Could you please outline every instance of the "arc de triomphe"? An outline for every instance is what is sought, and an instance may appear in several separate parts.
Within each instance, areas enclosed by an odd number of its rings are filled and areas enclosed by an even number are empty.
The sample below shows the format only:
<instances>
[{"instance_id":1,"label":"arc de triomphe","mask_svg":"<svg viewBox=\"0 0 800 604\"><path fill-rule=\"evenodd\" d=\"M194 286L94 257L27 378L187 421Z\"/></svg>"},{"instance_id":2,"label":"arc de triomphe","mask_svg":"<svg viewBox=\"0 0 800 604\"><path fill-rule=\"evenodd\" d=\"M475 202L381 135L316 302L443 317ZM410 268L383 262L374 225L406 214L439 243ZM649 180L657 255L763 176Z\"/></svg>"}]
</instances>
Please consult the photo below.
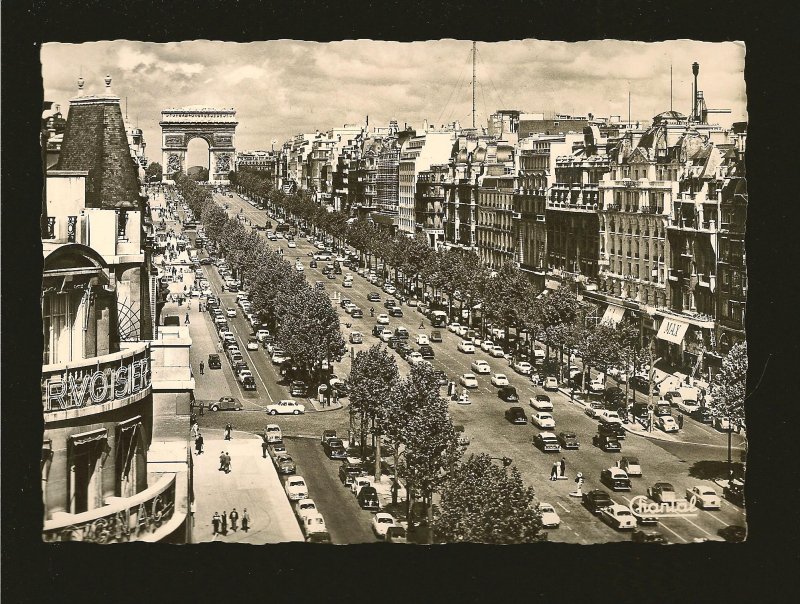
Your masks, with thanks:
<instances>
[{"instance_id":1,"label":"arc de triomphe","mask_svg":"<svg viewBox=\"0 0 800 604\"><path fill-rule=\"evenodd\" d=\"M166 109L162 111L160 125L162 132L162 160L163 180L168 183L172 182L168 176L177 171L186 172L186 156L189 142L195 138L203 138L209 146L209 183L228 184L228 174L235 166L235 129L238 124L235 117L236 112L234 108L226 109L212 108L197 106L190 107Z\"/></svg>"}]
</instances>

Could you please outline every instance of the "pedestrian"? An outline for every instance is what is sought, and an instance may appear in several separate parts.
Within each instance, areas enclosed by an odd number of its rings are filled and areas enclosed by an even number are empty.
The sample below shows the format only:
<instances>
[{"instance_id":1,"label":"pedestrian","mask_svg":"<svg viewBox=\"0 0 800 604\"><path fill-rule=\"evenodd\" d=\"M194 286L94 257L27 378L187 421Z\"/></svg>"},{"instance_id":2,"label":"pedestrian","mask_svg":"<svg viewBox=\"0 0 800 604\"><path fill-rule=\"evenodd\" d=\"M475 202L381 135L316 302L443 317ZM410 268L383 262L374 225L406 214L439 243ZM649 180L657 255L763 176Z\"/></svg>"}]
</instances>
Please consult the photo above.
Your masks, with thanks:
<instances>
[{"instance_id":1,"label":"pedestrian","mask_svg":"<svg viewBox=\"0 0 800 604\"><path fill-rule=\"evenodd\" d=\"M195 419L192 423L191 428L191 433L192 437L196 439L199 433L199 426L196 420Z\"/></svg>"},{"instance_id":2,"label":"pedestrian","mask_svg":"<svg viewBox=\"0 0 800 604\"><path fill-rule=\"evenodd\" d=\"M220 529L221 521L221 517L218 512L215 511L213 516L212 518L213 534L218 534Z\"/></svg>"},{"instance_id":3,"label":"pedestrian","mask_svg":"<svg viewBox=\"0 0 800 604\"><path fill-rule=\"evenodd\" d=\"M204 375L204 362L202 361L200 361L200 375Z\"/></svg>"},{"instance_id":4,"label":"pedestrian","mask_svg":"<svg viewBox=\"0 0 800 604\"><path fill-rule=\"evenodd\" d=\"M424 321L421 321L419 327L419 329L424 329Z\"/></svg>"},{"instance_id":5,"label":"pedestrian","mask_svg":"<svg viewBox=\"0 0 800 604\"><path fill-rule=\"evenodd\" d=\"M225 459L224 464L225 472L226 474L231 472L231 458L228 452L225 452Z\"/></svg>"},{"instance_id":6,"label":"pedestrian","mask_svg":"<svg viewBox=\"0 0 800 604\"><path fill-rule=\"evenodd\" d=\"M246 532L249 530L250 524L250 517L248 512L246 508L243 509L242 518L242 530Z\"/></svg>"},{"instance_id":7,"label":"pedestrian","mask_svg":"<svg viewBox=\"0 0 800 604\"><path fill-rule=\"evenodd\" d=\"M559 469L559 464L558 462L554 462L552 467L551 472L550 480L553 481L557 480Z\"/></svg>"},{"instance_id":8,"label":"pedestrian","mask_svg":"<svg viewBox=\"0 0 800 604\"><path fill-rule=\"evenodd\" d=\"M220 462L220 467L217 469L220 471L224 471L225 467L225 463L226 459L224 450L223 452L222 450L219 458Z\"/></svg>"},{"instance_id":9,"label":"pedestrian","mask_svg":"<svg viewBox=\"0 0 800 604\"><path fill-rule=\"evenodd\" d=\"M560 474L561 478L566 476L565 472L566 468L566 461L564 457L562 457L560 463Z\"/></svg>"},{"instance_id":10,"label":"pedestrian","mask_svg":"<svg viewBox=\"0 0 800 604\"><path fill-rule=\"evenodd\" d=\"M225 431L224 440L231 440L231 436L232 426L229 422L225 427Z\"/></svg>"},{"instance_id":11,"label":"pedestrian","mask_svg":"<svg viewBox=\"0 0 800 604\"><path fill-rule=\"evenodd\" d=\"M223 349L222 341L218 341L217 348L219 353L221 353Z\"/></svg>"},{"instance_id":12,"label":"pedestrian","mask_svg":"<svg viewBox=\"0 0 800 604\"><path fill-rule=\"evenodd\" d=\"M235 506L229 516L231 524L231 527L233 531L237 531L238 529L237 525L239 517L239 515L235 508Z\"/></svg>"},{"instance_id":13,"label":"pedestrian","mask_svg":"<svg viewBox=\"0 0 800 604\"><path fill-rule=\"evenodd\" d=\"M679 413L677 417L677 422L679 429L682 429L683 428L684 418L683 414L681 413Z\"/></svg>"},{"instance_id":14,"label":"pedestrian","mask_svg":"<svg viewBox=\"0 0 800 604\"><path fill-rule=\"evenodd\" d=\"M226 511L223 511L223 513L221 519L221 533L224 535L228 534L227 533L228 516Z\"/></svg>"},{"instance_id":15,"label":"pedestrian","mask_svg":"<svg viewBox=\"0 0 800 604\"><path fill-rule=\"evenodd\" d=\"M262 435L262 458L267 458L268 443L266 439L266 435Z\"/></svg>"},{"instance_id":16,"label":"pedestrian","mask_svg":"<svg viewBox=\"0 0 800 604\"><path fill-rule=\"evenodd\" d=\"M186 313L185 318L185 325L189 325L190 323L189 315L190 314Z\"/></svg>"}]
</instances>

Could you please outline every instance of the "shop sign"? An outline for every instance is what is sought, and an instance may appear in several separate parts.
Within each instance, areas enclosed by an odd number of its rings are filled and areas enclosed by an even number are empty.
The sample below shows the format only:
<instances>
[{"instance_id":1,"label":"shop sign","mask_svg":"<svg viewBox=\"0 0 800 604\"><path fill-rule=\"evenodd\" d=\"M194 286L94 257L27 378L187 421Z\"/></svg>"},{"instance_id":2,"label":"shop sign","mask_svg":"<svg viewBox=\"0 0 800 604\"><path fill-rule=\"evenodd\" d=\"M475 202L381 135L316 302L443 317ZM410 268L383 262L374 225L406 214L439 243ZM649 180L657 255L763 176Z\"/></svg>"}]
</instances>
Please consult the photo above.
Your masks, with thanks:
<instances>
[{"instance_id":1,"label":"shop sign","mask_svg":"<svg viewBox=\"0 0 800 604\"><path fill-rule=\"evenodd\" d=\"M688 500L678 500L671 502L666 502L658 503L649 500L646 496L641 495L632 498L629 508L634 515L638 517L692 517L697 515L697 509L695 496Z\"/></svg>"},{"instance_id":2,"label":"shop sign","mask_svg":"<svg viewBox=\"0 0 800 604\"><path fill-rule=\"evenodd\" d=\"M46 379L44 383L44 412L53 412L102 404L112 401L125 398L147 389L151 386L150 358L146 355L139 358L132 356L127 359L127 363L120 366L120 361L111 362L106 366L91 372L92 367L70 369Z\"/></svg>"}]
</instances>

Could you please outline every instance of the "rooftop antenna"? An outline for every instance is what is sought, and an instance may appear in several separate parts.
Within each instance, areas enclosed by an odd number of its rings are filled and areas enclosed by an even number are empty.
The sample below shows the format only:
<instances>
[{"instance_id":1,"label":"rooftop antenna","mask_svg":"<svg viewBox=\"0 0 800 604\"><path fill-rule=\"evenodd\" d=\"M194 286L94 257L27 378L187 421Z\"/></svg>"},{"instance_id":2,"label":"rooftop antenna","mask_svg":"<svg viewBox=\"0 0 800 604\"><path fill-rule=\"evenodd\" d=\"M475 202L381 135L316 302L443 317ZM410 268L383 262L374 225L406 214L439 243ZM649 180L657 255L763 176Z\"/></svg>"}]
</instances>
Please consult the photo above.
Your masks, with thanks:
<instances>
[{"instance_id":1,"label":"rooftop antenna","mask_svg":"<svg viewBox=\"0 0 800 604\"><path fill-rule=\"evenodd\" d=\"M670 111L673 111L673 67L671 63L670 68Z\"/></svg>"},{"instance_id":2,"label":"rooftop antenna","mask_svg":"<svg viewBox=\"0 0 800 604\"><path fill-rule=\"evenodd\" d=\"M128 118L128 98L126 95L125 100L125 119L127 122Z\"/></svg>"},{"instance_id":3,"label":"rooftop antenna","mask_svg":"<svg viewBox=\"0 0 800 604\"><path fill-rule=\"evenodd\" d=\"M630 129L631 125L631 97L630 88L629 86L628 97L628 126Z\"/></svg>"},{"instance_id":4,"label":"rooftop antenna","mask_svg":"<svg viewBox=\"0 0 800 604\"><path fill-rule=\"evenodd\" d=\"M472 47L472 114L472 128L474 129L476 126L476 106L475 102L476 96L475 97L476 83L476 42L473 40Z\"/></svg>"}]
</instances>

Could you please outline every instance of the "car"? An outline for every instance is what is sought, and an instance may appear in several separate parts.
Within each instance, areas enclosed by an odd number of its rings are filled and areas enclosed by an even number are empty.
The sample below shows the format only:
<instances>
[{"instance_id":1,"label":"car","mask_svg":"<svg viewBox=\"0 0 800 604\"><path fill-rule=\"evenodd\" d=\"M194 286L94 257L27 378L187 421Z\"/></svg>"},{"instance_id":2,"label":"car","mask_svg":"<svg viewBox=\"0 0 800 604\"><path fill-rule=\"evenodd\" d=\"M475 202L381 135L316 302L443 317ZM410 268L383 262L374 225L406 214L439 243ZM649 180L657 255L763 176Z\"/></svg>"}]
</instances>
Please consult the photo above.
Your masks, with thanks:
<instances>
[{"instance_id":1,"label":"car","mask_svg":"<svg viewBox=\"0 0 800 604\"><path fill-rule=\"evenodd\" d=\"M304 381L299 380L295 380L291 382L289 390L291 396L298 396L303 397L307 395L307 386Z\"/></svg>"},{"instance_id":2,"label":"car","mask_svg":"<svg viewBox=\"0 0 800 604\"><path fill-rule=\"evenodd\" d=\"M651 530L647 531L639 530L635 530L632 534L631 538L632 542L638 543L661 544L668 544L667 540L660 532Z\"/></svg>"},{"instance_id":3,"label":"car","mask_svg":"<svg viewBox=\"0 0 800 604\"><path fill-rule=\"evenodd\" d=\"M602 423L607 424L615 423L618 424L623 423L617 411L604 409L604 410L597 413L595 417Z\"/></svg>"},{"instance_id":4,"label":"car","mask_svg":"<svg viewBox=\"0 0 800 604\"><path fill-rule=\"evenodd\" d=\"M433 342L442 342L442 336L440 331L438 330L434 330L430 332L430 341Z\"/></svg>"},{"instance_id":5,"label":"car","mask_svg":"<svg viewBox=\"0 0 800 604\"><path fill-rule=\"evenodd\" d=\"M594 514L598 514L600 510L614 504L614 503L609 494L605 491L601 489L594 489L582 494L582 502L589 511Z\"/></svg>"},{"instance_id":6,"label":"car","mask_svg":"<svg viewBox=\"0 0 800 604\"><path fill-rule=\"evenodd\" d=\"M393 339L398 340L393 334L391 330L386 329L381 332L380 331L379 337L383 343L388 343Z\"/></svg>"},{"instance_id":7,"label":"car","mask_svg":"<svg viewBox=\"0 0 800 604\"><path fill-rule=\"evenodd\" d=\"M655 484L647 489L647 496L654 501L658 503L674 503L677 499L673 485L667 482L656 482Z\"/></svg>"},{"instance_id":8,"label":"car","mask_svg":"<svg viewBox=\"0 0 800 604\"><path fill-rule=\"evenodd\" d=\"M676 407L682 401L682 397L680 393L676 390L672 390L664 393L663 397L672 407Z\"/></svg>"},{"instance_id":9,"label":"car","mask_svg":"<svg viewBox=\"0 0 800 604\"><path fill-rule=\"evenodd\" d=\"M287 247L290 248L296 248L297 246L295 242L296 241L290 240L287 243Z\"/></svg>"},{"instance_id":10,"label":"car","mask_svg":"<svg viewBox=\"0 0 800 604\"><path fill-rule=\"evenodd\" d=\"M221 364L221 360L219 354L208 354L208 369L221 369L222 365Z\"/></svg>"},{"instance_id":11,"label":"car","mask_svg":"<svg viewBox=\"0 0 800 604\"><path fill-rule=\"evenodd\" d=\"M491 380L492 385L499 387L504 387L510 385L508 379L506 375L501 373L496 373L492 375Z\"/></svg>"},{"instance_id":12,"label":"car","mask_svg":"<svg viewBox=\"0 0 800 604\"><path fill-rule=\"evenodd\" d=\"M342 285L345 288L351 288L353 287L353 283L352 280L344 279Z\"/></svg>"},{"instance_id":13,"label":"car","mask_svg":"<svg viewBox=\"0 0 800 604\"><path fill-rule=\"evenodd\" d=\"M555 427L555 421L551 413L541 411L531 415L531 423L542 429L551 429Z\"/></svg>"},{"instance_id":14,"label":"car","mask_svg":"<svg viewBox=\"0 0 800 604\"><path fill-rule=\"evenodd\" d=\"M257 386L253 376L248 371L247 374L241 373L239 375L239 380L241 384L243 390L251 391L257 389Z\"/></svg>"},{"instance_id":15,"label":"car","mask_svg":"<svg viewBox=\"0 0 800 604\"><path fill-rule=\"evenodd\" d=\"M676 432L679 430L678 424L675 420L670 414L666 416L657 416L655 419L655 424L662 430L667 433Z\"/></svg>"},{"instance_id":16,"label":"car","mask_svg":"<svg viewBox=\"0 0 800 604\"><path fill-rule=\"evenodd\" d=\"M457 335L461 337L466 339L467 334L470 328L466 325L459 325L454 332Z\"/></svg>"},{"instance_id":17,"label":"car","mask_svg":"<svg viewBox=\"0 0 800 604\"><path fill-rule=\"evenodd\" d=\"M350 489L353 495L357 496L360 490L364 487L370 486L374 486L374 480L371 475L363 474L365 475L356 476L350 485Z\"/></svg>"},{"instance_id":18,"label":"car","mask_svg":"<svg viewBox=\"0 0 800 604\"><path fill-rule=\"evenodd\" d=\"M747 530L745 526L737 525L730 525L723 528L719 529L717 534L727 542L736 543L740 543L746 541Z\"/></svg>"},{"instance_id":19,"label":"car","mask_svg":"<svg viewBox=\"0 0 800 604\"><path fill-rule=\"evenodd\" d=\"M498 389L498 395L500 399L506 402L515 402L519 401L519 397L516 389L512 386L506 386Z\"/></svg>"},{"instance_id":20,"label":"car","mask_svg":"<svg viewBox=\"0 0 800 604\"><path fill-rule=\"evenodd\" d=\"M628 383L633 389L648 395L648 389L650 382L649 378L647 376L639 375L635 375L630 378ZM658 394L657 387L653 384L653 394Z\"/></svg>"},{"instance_id":21,"label":"car","mask_svg":"<svg viewBox=\"0 0 800 604\"><path fill-rule=\"evenodd\" d=\"M628 476L642 476L642 471L638 457L632 456L623 456L617 463L617 467L626 472Z\"/></svg>"},{"instance_id":22,"label":"car","mask_svg":"<svg viewBox=\"0 0 800 604\"><path fill-rule=\"evenodd\" d=\"M705 424L713 424L716 418L711 414L708 408L701 406L691 413L690 416L694 419ZM730 425L726 418L718 418L722 421L718 423L723 426L726 425ZM718 428L719 430L727 432L727 428Z\"/></svg>"},{"instance_id":23,"label":"car","mask_svg":"<svg viewBox=\"0 0 800 604\"><path fill-rule=\"evenodd\" d=\"M309 515L320 513L313 499L309 498L305 498L297 501L295 505L295 512L297 516L301 519Z\"/></svg>"},{"instance_id":24,"label":"car","mask_svg":"<svg viewBox=\"0 0 800 604\"><path fill-rule=\"evenodd\" d=\"M415 336L417 346L418 345L427 344L431 343L430 342L428 335L420 333Z\"/></svg>"},{"instance_id":25,"label":"car","mask_svg":"<svg viewBox=\"0 0 800 604\"><path fill-rule=\"evenodd\" d=\"M506 420L513 424L519 424L523 425L527 424L527 418L524 411L522 407L514 406L507 409L506 410L504 415Z\"/></svg>"},{"instance_id":26,"label":"car","mask_svg":"<svg viewBox=\"0 0 800 604\"><path fill-rule=\"evenodd\" d=\"M494 345L489 352L489 354L493 357L497 358L501 358L505 356L505 353L501 347L497 345Z\"/></svg>"},{"instance_id":27,"label":"car","mask_svg":"<svg viewBox=\"0 0 800 604\"><path fill-rule=\"evenodd\" d=\"M292 476L286 482L285 487L285 491L288 497L292 501L297 501L308 498L308 489L305 481L302 476Z\"/></svg>"},{"instance_id":28,"label":"car","mask_svg":"<svg viewBox=\"0 0 800 604\"><path fill-rule=\"evenodd\" d=\"M545 528L557 528L560 526L561 520L559 516L552 505L548 503L541 502L538 507L541 517L542 526Z\"/></svg>"},{"instance_id":29,"label":"car","mask_svg":"<svg viewBox=\"0 0 800 604\"><path fill-rule=\"evenodd\" d=\"M212 411L239 410L243 409L243 406L238 399L227 396L223 396L217 401L210 402L207 407Z\"/></svg>"},{"instance_id":30,"label":"car","mask_svg":"<svg viewBox=\"0 0 800 604\"><path fill-rule=\"evenodd\" d=\"M473 372L477 374L491 374L491 369L487 361L481 360L476 360L471 363L470 367Z\"/></svg>"},{"instance_id":31,"label":"car","mask_svg":"<svg viewBox=\"0 0 800 604\"><path fill-rule=\"evenodd\" d=\"M323 443L323 450L329 459L347 459L347 452L341 439L337 438L332 438Z\"/></svg>"},{"instance_id":32,"label":"car","mask_svg":"<svg viewBox=\"0 0 800 604\"><path fill-rule=\"evenodd\" d=\"M263 343L265 340L270 334L269 330L264 328L262 328L257 330L255 336L258 341Z\"/></svg>"},{"instance_id":33,"label":"car","mask_svg":"<svg viewBox=\"0 0 800 604\"><path fill-rule=\"evenodd\" d=\"M435 356L433 348L429 345L419 345L419 351L423 358L427 359L434 358Z\"/></svg>"},{"instance_id":34,"label":"car","mask_svg":"<svg viewBox=\"0 0 800 604\"><path fill-rule=\"evenodd\" d=\"M534 347L534 359L539 360L544 360L545 358L545 350L538 346Z\"/></svg>"},{"instance_id":35,"label":"car","mask_svg":"<svg viewBox=\"0 0 800 604\"><path fill-rule=\"evenodd\" d=\"M460 328L460 324L457 322L453 322L448 325L447 328L450 332L455 333Z\"/></svg>"},{"instance_id":36,"label":"car","mask_svg":"<svg viewBox=\"0 0 800 604\"><path fill-rule=\"evenodd\" d=\"M287 454L283 454L276 457L274 460L277 472L285 475L294 474L296 471L296 466L294 461L291 456Z\"/></svg>"},{"instance_id":37,"label":"car","mask_svg":"<svg viewBox=\"0 0 800 604\"><path fill-rule=\"evenodd\" d=\"M621 451L621 445L616 435L608 434L599 434L594 435L592 441L594 445L606 452L617 452Z\"/></svg>"},{"instance_id":38,"label":"car","mask_svg":"<svg viewBox=\"0 0 800 604\"><path fill-rule=\"evenodd\" d=\"M322 435L321 442L324 446L324 443L331 439L337 438L337 431L333 429L324 429Z\"/></svg>"},{"instance_id":39,"label":"car","mask_svg":"<svg viewBox=\"0 0 800 604\"><path fill-rule=\"evenodd\" d=\"M458 350L462 352L462 353L471 354L475 353L475 348L471 341L465 340L461 340L457 346Z\"/></svg>"},{"instance_id":40,"label":"car","mask_svg":"<svg viewBox=\"0 0 800 604\"><path fill-rule=\"evenodd\" d=\"M475 375L471 373L465 373L460 376L459 380L462 386L466 388L478 388L478 383L477 379Z\"/></svg>"},{"instance_id":41,"label":"car","mask_svg":"<svg viewBox=\"0 0 800 604\"><path fill-rule=\"evenodd\" d=\"M600 477L600 482L606 485L614 491L631 491L631 482L626 472L618 467L613 467L602 470Z\"/></svg>"},{"instance_id":42,"label":"car","mask_svg":"<svg viewBox=\"0 0 800 604\"><path fill-rule=\"evenodd\" d=\"M522 375L530 375L532 371L532 366L529 362L525 361L518 361L512 364L512 368L518 373Z\"/></svg>"},{"instance_id":43,"label":"car","mask_svg":"<svg viewBox=\"0 0 800 604\"><path fill-rule=\"evenodd\" d=\"M655 402L654 415L658 417L665 416L671 416L671 408L668 401L662 399Z\"/></svg>"},{"instance_id":44,"label":"car","mask_svg":"<svg viewBox=\"0 0 800 604\"><path fill-rule=\"evenodd\" d=\"M285 362L289 358L284 351L276 348L272 350L271 362L276 365L279 365Z\"/></svg>"},{"instance_id":45,"label":"car","mask_svg":"<svg viewBox=\"0 0 800 604\"><path fill-rule=\"evenodd\" d=\"M597 418L604 411L604 407L602 403L595 401L593 401L588 403L584 410L584 412L588 417L593 418Z\"/></svg>"},{"instance_id":46,"label":"car","mask_svg":"<svg viewBox=\"0 0 800 604\"><path fill-rule=\"evenodd\" d=\"M713 488L701 485L697 485L686 489L686 499L690 501L694 500L697 507L704 509L720 509L721 507L720 497Z\"/></svg>"},{"instance_id":47,"label":"car","mask_svg":"<svg viewBox=\"0 0 800 604\"><path fill-rule=\"evenodd\" d=\"M304 267L302 263L299 261L298 260L295 264L295 270L298 272L302 272L304 271Z\"/></svg>"},{"instance_id":48,"label":"car","mask_svg":"<svg viewBox=\"0 0 800 604\"><path fill-rule=\"evenodd\" d=\"M445 372L441 370L435 370L433 373L436 378L438 383L440 387L448 384L449 380Z\"/></svg>"},{"instance_id":49,"label":"car","mask_svg":"<svg viewBox=\"0 0 800 604\"><path fill-rule=\"evenodd\" d=\"M346 314L351 314L354 309L358 308L357 305L348 300L346 303L343 299L341 306L345 309Z\"/></svg>"},{"instance_id":50,"label":"car","mask_svg":"<svg viewBox=\"0 0 800 604\"><path fill-rule=\"evenodd\" d=\"M398 526L394 518L390 513L380 512L375 514L372 520L372 529L376 536L381 539L385 539L389 529Z\"/></svg>"},{"instance_id":51,"label":"car","mask_svg":"<svg viewBox=\"0 0 800 604\"><path fill-rule=\"evenodd\" d=\"M600 509L599 514L600 518L610 526L618 530L634 530L637 524L635 517L630 509L623 505L615 503L611 505Z\"/></svg>"},{"instance_id":52,"label":"car","mask_svg":"<svg viewBox=\"0 0 800 604\"><path fill-rule=\"evenodd\" d=\"M421 361L423 361L423 357L421 353L414 351L407 355L406 359L409 363L409 364L413 365Z\"/></svg>"},{"instance_id":53,"label":"car","mask_svg":"<svg viewBox=\"0 0 800 604\"><path fill-rule=\"evenodd\" d=\"M247 350L258 350L259 346L259 342L257 338L255 337L250 337L246 346Z\"/></svg>"},{"instance_id":54,"label":"car","mask_svg":"<svg viewBox=\"0 0 800 604\"><path fill-rule=\"evenodd\" d=\"M574 432L563 431L558 434L558 441L562 448L566 450L578 450L580 446L577 436Z\"/></svg>"},{"instance_id":55,"label":"car","mask_svg":"<svg viewBox=\"0 0 800 604\"><path fill-rule=\"evenodd\" d=\"M723 487L722 494L724 498L731 502L744 507L745 503L744 488L744 482L739 479L735 479L730 481Z\"/></svg>"},{"instance_id":56,"label":"car","mask_svg":"<svg viewBox=\"0 0 800 604\"><path fill-rule=\"evenodd\" d=\"M226 316L229 318L234 318L237 316L237 312L235 308L230 308L226 309Z\"/></svg>"},{"instance_id":57,"label":"car","mask_svg":"<svg viewBox=\"0 0 800 604\"><path fill-rule=\"evenodd\" d=\"M407 533L405 528L401 526L391 526L387 528L386 533L384 540L388 543L407 543Z\"/></svg>"},{"instance_id":58,"label":"car","mask_svg":"<svg viewBox=\"0 0 800 604\"><path fill-rule=\"evenodd\" d=\"M317 268L318 266L316 259L312 259L309 263L309 267L312 268Z\"/></svg>"},{"instance_id":59,"label":"car","mask_svg":"<svg viewBox=\"0 0 800 604\"><path fill-rule=\"evenodd\" d=\"M380 300L380 294L377 292L370 292L367 297L368 301L373 302L379 302Z\"/></svg>"},{"instance_id":60,"label":"car","mask_svg":"<svg viewBox=\"0 0 800 604\"><path fill-rule=\"evenodd\" d=\"M403 317L403 313L401 308L399 306L395 306L390 309L389 310L389 315L393 317Z\"/></svg>"},{"instance_id":61,"label":"car","mask_svg":"<svg viewBox=\"0 0 800 604\"><path fill-rule=\"evenodd\" d=\"M540 394L529 398L529 406L539 411L553 411L554 408L550 398L548 395Z\"/></svg>"},{"instance_id":62,"label":"car","mask_svg":"<svg viewBox=\"0 0 800 604\"><path fill-rule=\"evenodd\" d=\"M364 475L367 471L366 469L360 460L352 461L346 459L340 466L338 471L339 479L345 487L349 488L353 481L356 477Z\"/></svg>"},{"instance_id":63,"label":"car","mask_svg":"<svg viewBox=\"0 0 800 604\"><path fill-rule=\"evenodd\" d=\"M305 406L293 400L280 400L266 406L266 412L271 415L282 414L292 414L297 415L305 413Z\"/></svg>"},{"instance_id":64,"label":"car","mask_svg":"<svg viewBox=\"0 0 800 604\"><path fill-rule=\"evenodd\" d=\"M558 382L556 378L551 376L549 376L544 379L543 388L548 391L558 391Z\"/></svg>"},{"instance_id":65,"label":"car","mask_svg":"<svg viewBox=\"0 0 800 604\"><path fill-rule=\"evenodd\" d=\"M588 388L590 392L595 393L600 393L604 392L606 387L604 379L598 377L594 379L588 384Z\"/></svg>"},{"instance_id":66,"label":"car","mask_svg":"<svg viewBox=\"0 0 800 604\"><path fill-rule=\"evenodd\" d=\"M363 318L363 312L364 311L357 307L353 309L351 313L350 313L352 318Z\"/></svg>"},{"instance_id":67,"label":"car","mask_svg":"<svg viewBox=\"0 0 800 604\"><path fill-rule=\"evenodd\" d=\"M548 431L538 433L534 436L533 441L534 446L535 446L544 452L561 452L561 446L555 434Z\"/></svg>"},{"instance_id":68,"label":"car","mask_svg":"<svg viewBox=\"0 0 800 604\"><path fill-rule=\"evenodd\" d=\"M351 344L359 344L363 343L363 336L360 332L354 331L355 332L351 332L349 336L349 340Z\"/></svg>"},{"instance_id":69,"label":"car","mask_svg":"<svg viewBox=\"0 0 800 604\"><path fill-rule=\"evenodd\" d=\"M389 316L386 314L379 314L376 319L377 324L382 325L388 325L389 323Z\"/></svg>"}]
</instances>

